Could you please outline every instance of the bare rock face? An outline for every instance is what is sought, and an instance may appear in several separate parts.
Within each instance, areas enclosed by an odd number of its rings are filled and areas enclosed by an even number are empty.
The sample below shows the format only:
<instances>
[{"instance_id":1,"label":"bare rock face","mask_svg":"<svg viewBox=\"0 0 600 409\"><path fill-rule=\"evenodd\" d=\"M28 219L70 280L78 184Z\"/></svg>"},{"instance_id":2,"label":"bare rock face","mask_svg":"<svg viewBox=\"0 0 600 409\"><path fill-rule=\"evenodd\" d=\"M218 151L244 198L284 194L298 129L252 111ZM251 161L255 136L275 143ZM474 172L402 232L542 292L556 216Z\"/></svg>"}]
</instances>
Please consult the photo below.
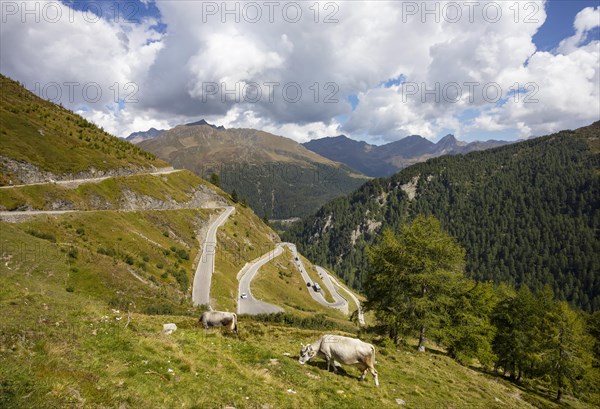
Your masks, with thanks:
<instances>
[{"instance_id":1,"label":"bare rock face","mask_svg":"<svg viewBox=\"0 0 600 409\"><path fill-rule=\"evenodd\" d=\"M200 184L194 192L192 198L186 202L178 202L170 198L163 200L150 196L137 193L127 190L123 190L123 199L121 200L120 209L127 210L167 210L193 208L221 207L230 205L225 199L206 186Z\"/></svg>"},{"instance_id":2,"label":"bare rock face","mask_svg":"<svg viewBox=\"0 0 600 409\"><path fill-rule=\"evenodd\" d=\"M17 160L1 155L0 156L0 171L5 175L6 179L3 184L12 185L36 183L49 182L58 179L58 176L50 172L43 171L36 166L27 162Z\"/></svg>"}]
</instances>

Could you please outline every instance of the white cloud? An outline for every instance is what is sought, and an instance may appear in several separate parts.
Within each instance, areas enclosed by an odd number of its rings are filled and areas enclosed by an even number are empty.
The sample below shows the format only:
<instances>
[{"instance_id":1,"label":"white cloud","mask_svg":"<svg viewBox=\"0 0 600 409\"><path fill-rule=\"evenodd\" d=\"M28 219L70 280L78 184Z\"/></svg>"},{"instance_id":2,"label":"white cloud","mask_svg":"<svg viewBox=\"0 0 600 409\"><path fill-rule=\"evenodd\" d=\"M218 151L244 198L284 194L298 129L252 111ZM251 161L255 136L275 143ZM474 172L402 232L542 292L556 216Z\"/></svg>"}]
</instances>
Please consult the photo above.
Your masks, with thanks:
<instances>
[{"instance_id":1,"label":"white cloud","mask_svg":"<svg viewBox=\"0 0 600 409\"><path fill-rule=\"evenodd\" d=\"M293 24L283 12L283 4L274 10L272 23L265 5L258 23L245 22L252 14L240 15L240 22L220 12L224 3L169 1L155 3L167 28L164 35L153 30L153 19L136 24L101 20L92 24L79 16L73 21L22 23L19 17L2 24L2 72L27 84L57 82L98 83L103 91L102 98L94 104L77 95L74 101L60 101L71 108L88 107L84 115L120 136L150 127L163 128L202 118L227 127L255 127L303 141L316 137L344 133L377 142L397 139L412 133L435 139L448 128L458 135L467 132L512 131L521 137L584 125L598 119L599 42L583 45L590 30L598 26L598 8L583 9L574 20L576 34L560 43L557 54L536 51L532 38L545 20L544 1L529 3L539 6L532 20L523 21L532 9L522 10L516 23L513 2L481 2L474 10L472 21L464 4L461 18L454 22L443 12L459 2L319 2L318 23L315 18L313 3L302 3L302 19ZM228 90L251 83L259 84L263 98L257 101L244 100L243 93L222 103L221 93L206 96L207 82L223 82ZM536 86L538 103L526 104L509 93L514 84ZM402 74L407 81L418 86L418 92L407 94L406 84L383 88L379 84ZM287 84L299 84L303 97L292 103L283 91ZM118 83L121 99L129 95L138 101L117 105L112 84ZM483 90L493 91L498 87L505 101L497 105ZM353 112L346 98L357 94L360 103ZM423 7L437 7L440 16L427 14ZM452 99L454 82L460 88L461 98ZM229 9L237 5L242 13L247 3L229 2ZM497 6L501 7L501 19L492 21ZM206 14L207 7L217 5L217 14ZM322 22L327 16L338 20L337 24ZM436 90L438 101L426 92L431 89ZM131 81L137 87L123 89Z\"/></svg>"}]
</instances>

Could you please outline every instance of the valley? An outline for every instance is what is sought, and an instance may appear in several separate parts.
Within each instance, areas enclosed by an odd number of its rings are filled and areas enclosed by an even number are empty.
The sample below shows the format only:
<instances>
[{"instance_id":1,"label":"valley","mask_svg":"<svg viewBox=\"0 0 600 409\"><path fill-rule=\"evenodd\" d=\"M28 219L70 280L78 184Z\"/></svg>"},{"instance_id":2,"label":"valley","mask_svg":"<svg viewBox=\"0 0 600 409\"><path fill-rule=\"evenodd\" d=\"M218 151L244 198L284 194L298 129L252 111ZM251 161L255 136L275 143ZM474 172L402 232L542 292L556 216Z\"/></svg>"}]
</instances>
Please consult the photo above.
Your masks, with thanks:
<instances>
[{"instance_id":1,"label":"valley","mask_svg":"<svg viewBox=\"0 0 600 409\"><path fill-rule=\"evenodd\" d=\"M390 409L600 409L600 6L597 0L447 2L380 1L242 2L132 0L70 1L2 1L0 32L0 409Z\"/></svg>"},{"instance_id":2,"label":"valley","mask_svg":"<svg viewBox=\"0 0 600 409\"><path fill-rule=\"evenodd\" d=\"M229 193L236 192L239 201L245 200L260 217L272 219L282 219L305 216L316 210L320 205L342 194L350 192L366 181L367 177L345 165L332 161L309 150L291 139L252 129L226 129L200 121L195 123L177 126L156 136L139 142L137 146L155 154L179 169L188 169L207 180L218 176L220 187Z\"/></svg>"},{"instance_id":3,"label":"valley","mask_svg":"<svg viewBox=\"0 0 600 409\"><path fill-rule=\"evenodd\" d=\"M411 196L417 202L424 191L419 181L428 179L423 168L408 168L396 184L378 179L363 185L353 196L368 191L368 206L347 203L345 197L337 198L292 227L284 241L255 211L251 203L229 193L194 173L113 138L69 112L29 94L3 76L2 106L1 148L4 174L0 191L0 401L1 407L201 407L269 408L282 407L405 407L558 408L592 408L598 395L594 387L584 394L569 391L560 404L552 401L553 385L547 382L522 384L493 369L484 358L456 357L451 341L434 334L426 342L426 352L416 352L416 339L408 335L399 342L387 336L387 324L368 303L374 301L345 284L356 284L358 277L347 274L347 263L361 262L366 238L374 237L384 222L390 222L396 200L379 186L396 185L397 197ZM347 365L338 374L328 373L321 358L302 366L297 362L300 343L312 342L326 332L359 338L374 344L381 387L358 381L359 371ZM204 330L198 323L198 316L209 308L239 314L239 335L220 329ZM279 138L239 129L237 137L281 143ZM73 160L64 152L33 154L29 151L64 144L75 154ZM207 133L227 131L204 124L192 124L182 132ZM490 318L480 316L471 326L474 337ZM347 234L352 245L331 240L333 234ZM169 334L161 330L164 324L175 324L178 330ZM347 168L310 156L342 172ZM367 179L352 173L356 183ZM289 150L276 160L286 161ZM454 160L471 160L469 155ZM347 224L349 218L360 227Z\"/></svg>"}]
</instances>

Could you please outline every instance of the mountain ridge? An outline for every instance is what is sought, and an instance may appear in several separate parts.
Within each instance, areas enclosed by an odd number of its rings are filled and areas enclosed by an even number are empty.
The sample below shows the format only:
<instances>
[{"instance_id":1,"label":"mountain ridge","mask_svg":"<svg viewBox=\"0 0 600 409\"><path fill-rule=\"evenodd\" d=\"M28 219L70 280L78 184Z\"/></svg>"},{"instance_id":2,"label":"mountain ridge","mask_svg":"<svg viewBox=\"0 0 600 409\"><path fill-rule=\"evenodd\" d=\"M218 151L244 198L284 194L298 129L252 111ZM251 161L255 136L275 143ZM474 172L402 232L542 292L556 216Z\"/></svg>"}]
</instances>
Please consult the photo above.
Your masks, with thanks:
<instances>
[{"instance_id":1,"label":"mountain ridge","mask_svg":"<svg viewBox=\"0 0 600 409\"><path fill-rule=\"evenodd\" d=\"M477 150L483 150L505 145L511 142L493 140L483 141L477 141L469 143L457 140L452 134L448 134L435 143L418 135L410 135L404 138L382 145L372 145L362 141L356 141L344 135L314 139L302 145L325 157L345 164L371 177L387 177L410 165L435 157L447 154L463 154Z\"/></svg>"}]
</instances>

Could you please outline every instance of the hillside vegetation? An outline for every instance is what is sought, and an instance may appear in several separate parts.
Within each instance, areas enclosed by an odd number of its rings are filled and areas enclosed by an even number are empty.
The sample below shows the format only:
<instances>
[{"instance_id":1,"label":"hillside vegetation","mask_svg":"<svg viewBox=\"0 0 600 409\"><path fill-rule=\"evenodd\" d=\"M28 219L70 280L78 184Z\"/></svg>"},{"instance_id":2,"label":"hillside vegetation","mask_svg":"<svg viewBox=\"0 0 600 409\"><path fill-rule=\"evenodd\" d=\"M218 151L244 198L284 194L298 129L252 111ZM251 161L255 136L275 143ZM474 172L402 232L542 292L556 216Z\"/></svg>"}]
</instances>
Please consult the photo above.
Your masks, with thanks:
<instances>
[{"instance_id":1,"label":"hillside vegetation","mask_svg":"<svg viewBox=\"0 0 600 409\"><path fill-rule=\"evenodd\" d=\"M426 293L427 322L439 325L442 319L457 319L443 331L432 327L424 340L428 352L416 353L410 331L398 346L386 336L391 322L374 307L366 319L375 326L360 330L346 315L312 302L288 250L264 266L251 288L263 299L282 305L285 313L239 318L240 330L238 337L220 329L205 331L197 326L198 316L207 306L192 307L191 299L193 278L207 230L227 204L236 210L218 230L210 303L212 308L233 311L237 308L238 273L244 265L271 250L281 240L250 208L188 171L147 175L159 163L141 151L139 164L124 177L120 162L112 162L114 153L109 148L96 150L96 160L112 166L103 171L107 179L0 188L0 203L4 210L0 216L15 223L0 222L0 408L97 408L180 407L184 408L375 407L511 408L559 408L550 395L564 391L563 406L586 409L598 402L597 388L576 379L582 366L576 349L572 358L556 360L571 373L548 371L550 381L535 375L549 359L537 355L563 346L562 342L546 345L536 336L565 326L545 325L537 308L519 308L539 303L524 291L495 308L499 328L514 329L516 336L494 345L504 375L524 374L524 382L516 384L491 370L487 361L471 359L461 340L478 340L480 326L490 327L487 311L478 309L479 291L447 302L454 287ZM314 341L325 331L359 337L376 345L381 387L376 389L372 382L358 383L356 370L347 366L338 376L325 371L322 360L302 366L296 361L300 343ZM3 163L11 169L42 174L42 160L5 158ZM585 340L582 321L568 310L557 310L555 315L579 324L573 331L564 331L568 340ZM26 154L33 157L46 146L34 133L24 133L22 143L34 149ZM169 336L161 331L164 323L175 323L179 329ZM31 209L72 209L66 214L35 212ZM451 310L438 311L438 294L442 294ZM454 331L462 337L453 343L441 336ZM312 280L317 280L314 266L303 258ZM62 151L55 157L43 160L63 160L69 153ZM526 317L522 322L501 321L507 317ZM428 264L426 258L412 257L411 261ZM60 169L63 164L50 164L44 169ZM406 289L410 299L415 293L409 284ZM382 249L380 254L393 256L395 252ZM583 393L573 386L589 386ZM590 319L592 330L600 328ZM16 115L28 123L27 115ZM61 109L48 105L51 112Z\"/></svg>"},{"instance_id":2,"label":"hillside vegetation","mask_svg":"<svg viewBox=\"0 0 600 409\"><path fill-rule=\"evenodd\" d=\"M326 202L338 196L349 193L363 183L367 178L344 165L325 158L305 148L291 139L251 129L222 129L207 125L192 125L178 126L154 138L140 142L139 146L153 153L177 167L188 169L208 180L213 173L219 177L221 188L230 193L235 190L240 200L245 199L250 206L259 216L275 219L305 216L313 212Z\"/></svg>"},{"instance_id":3,"label":"hillside vegetation","mask_svg":"<svg viewBox=\"0 0 600 409\"><path fill-rule=\"evenodd\" d=\"M40 171L51 173L55 179L66 179L85 173L97 171L102 172L118 169L125 173L134 171L140 168L165 167L166 163L136 146L116 137L110 135L78 115L62 107L39 98L16 82L0 74L0 185L19 184L26 175L10 160L28 163Z\"/></svg>"},{"instance_id":4,"label":"hillside vegetation","mask_svg":"<svg viewBox=\"0 0 600 409\"><path fill-rule=\"evenodd\" d=\"M296 361L301 342L315 341L323 332L322 327L330 327L328 331L339 332L323 323L312 329L303 329L281 324L265 323L241 316L239 338L217 330L206 332L196 326L196 313L184 303L178 306L177 285L151 287L138 282L121 267L122 262L109 256L89 254L93 261L86 263L81 251L69 268L68 254L60 251L58 244L31 236L20 226L3 226L4 261L0 264L0 305L3 325L0 329L0 406L4 408L115 407L157 407L216 408L230 405L237 408L286 407L398 407L396 399L404 399L408 408L440 407L451 408L559 408L541 393L528 392L490 375L458 364L437 350L423 354L389 344L364 333L361 337L376 343L381 387L375 388L372 379L360 384L357 369L346 366L339 376L327 372L321 359L302 366ZM180 328L171 336L161 334L162 324L174 322ZM170 315L153 315L142 312L153 305ZM173 240L156 234L149 237L166 246ZM576 409L590 407L566 397L565 402ZM8 254L5 249L8 244L25 250ZM43 255L59 254L55 257L32 257L32 247ZM193 241L187 232L179 237L187 243ZM152 264L159 260L148 250ZM70 231L81 221L68 219L73 226ZM87 224L85 237L93 232ZM174 261L172 254L164 259ZM137 254L129 246L128 253ZM156 216L153 211L145 217Z\"/></svg>"},{"instance_id":5,"label":"hillside vegetation","mask_svg":"<svg viewBox=\"0 0 600 409\"><path fill-rule=\"evenodd\" d=\"M600 309L600 194L600 122L574 131L567 131L508 146L461 156L440 157L412 166L389 178L370 181L350 195L332 201L322 207L316 214L293 226L284 239L297 243L300 251L316 263L329 266L357 290L361 288L367 267L366 248L378 242L382 230L388 227L394 230L419 214L434 215L466 251L467 275L480 280L490 280L518 285L525 284L535 291L549 283L557 297L591 312Z\"/></svg>"}]
</instances>

